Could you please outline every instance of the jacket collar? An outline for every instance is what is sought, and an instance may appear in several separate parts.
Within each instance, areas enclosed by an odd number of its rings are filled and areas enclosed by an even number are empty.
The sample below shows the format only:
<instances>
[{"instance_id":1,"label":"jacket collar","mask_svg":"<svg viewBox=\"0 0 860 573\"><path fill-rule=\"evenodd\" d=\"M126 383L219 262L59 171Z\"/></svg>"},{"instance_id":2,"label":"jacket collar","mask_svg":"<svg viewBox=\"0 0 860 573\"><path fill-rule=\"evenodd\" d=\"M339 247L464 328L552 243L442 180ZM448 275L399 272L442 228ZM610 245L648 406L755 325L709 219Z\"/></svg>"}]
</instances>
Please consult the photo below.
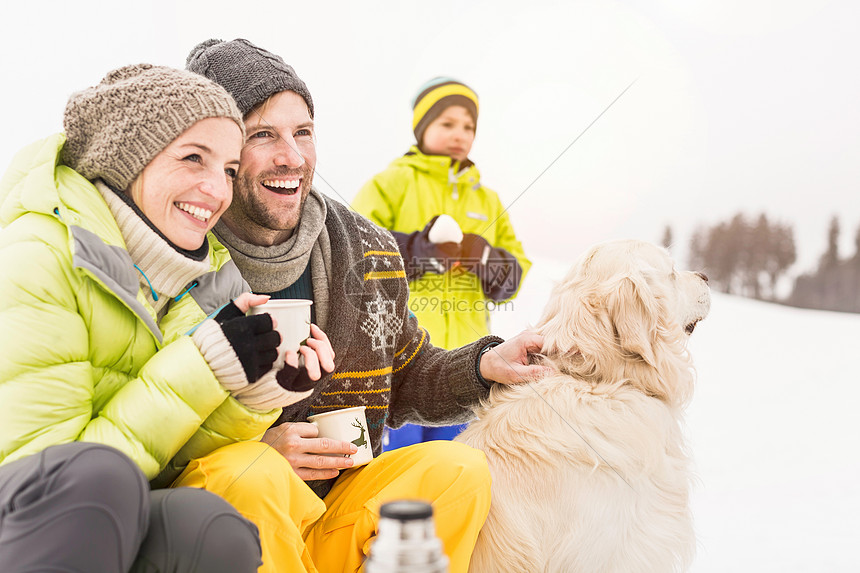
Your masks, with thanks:
<instances>
[{"instance_id":1,"label":"jacket collar","mask_svg":"<svg viewBox=\"0 0 860 573\"><path fill-rule=\"evenodd\" d=\"M139 291L138 275L119 228L104 199L91 182L67 166L60 164L62 148L65 142L65 134L59 133L30 145L18 153L0 184L0 224L7 225L27 213L38 213L55 218L67 228L70 249L74 267L88 274L101 284L143 321L161 345L164 338L154 318L154 311ZM210 272L199 278L197 287L189 292L207 315L217 310L217 301L223 301L223 293L228 291L235 296L248 288L233 265L234 272L217 281L215 273L229 261L229 255L224 247L210 235ZM218 291L218 296L213 295L213 289Z\"/></svg>"},{"instance_id":2,"label":"jacket collar","mask_svg":"<svg viewBox=\"0 0 860 573\"><path fill-rule=\"evenodd\" d=\"M417 146L413 145L405 155L393 161L396 164L408 165L418 170L426 172L432 176L441 178L445 180L449 180L449 173L452 167L459 180L471 174L477 181L478 175L477 167L468 158L462 162L458 162L447 156L439 155L428 155L423 153Z\"/></svg>"}]
</instances>

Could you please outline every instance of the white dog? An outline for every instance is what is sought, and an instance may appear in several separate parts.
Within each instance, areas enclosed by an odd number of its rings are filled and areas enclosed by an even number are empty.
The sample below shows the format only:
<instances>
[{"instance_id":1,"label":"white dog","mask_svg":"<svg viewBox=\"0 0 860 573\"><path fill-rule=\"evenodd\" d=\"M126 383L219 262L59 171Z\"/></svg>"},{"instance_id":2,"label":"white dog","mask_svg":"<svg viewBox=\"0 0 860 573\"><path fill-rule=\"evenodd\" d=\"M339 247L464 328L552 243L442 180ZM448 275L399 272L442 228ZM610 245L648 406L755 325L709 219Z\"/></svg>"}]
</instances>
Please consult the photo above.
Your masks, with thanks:
<instances>
[{"instance_id":1,"label":"white dog","mask_svg":"<svg viewBox=\"0 0 860 573\"><path fill-rule=\"evenodd\" d=\"M688 569L695 551L695 540L689 506L690 469L682 431L682 409L692 395L694 374L685 343L697 322L707 316L711 301L706 277L699 273L676 270L666 250L640 241L615 241L592 247L555 288L536 330L544 336L543 361L553 372L536 382L514 386L494 385L487 403L476 412L478 418L457 439L486 453L493 479L491 510L475 547L470 572L524 572L650 573Z\"/></svg>"}]
</instances>

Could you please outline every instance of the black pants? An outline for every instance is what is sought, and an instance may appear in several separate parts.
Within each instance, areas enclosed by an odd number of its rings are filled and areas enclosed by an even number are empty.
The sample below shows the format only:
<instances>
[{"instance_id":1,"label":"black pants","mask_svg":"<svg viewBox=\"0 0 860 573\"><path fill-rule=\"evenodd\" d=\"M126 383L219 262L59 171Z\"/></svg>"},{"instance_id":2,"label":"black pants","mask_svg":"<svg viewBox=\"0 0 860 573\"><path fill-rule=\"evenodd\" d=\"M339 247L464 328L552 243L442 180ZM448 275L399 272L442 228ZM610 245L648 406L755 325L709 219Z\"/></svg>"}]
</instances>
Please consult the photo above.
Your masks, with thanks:
<instances>
[{"instance_id":1,"label":"black pants","mask_svg":"<svg viewBox=\"0 0 860 573\"><path fill-rule=\"evenodd\" d=\"M4 573L42 572L111 573L134 571L150 573L223 572L254 572L262 562L257 528L220 497L203 490L184 488L151 491L143 473L126 455L108 446L90 443L72 443L50 447L39 453L0 467L0 570Z\"/></svg>"}]
</instances>

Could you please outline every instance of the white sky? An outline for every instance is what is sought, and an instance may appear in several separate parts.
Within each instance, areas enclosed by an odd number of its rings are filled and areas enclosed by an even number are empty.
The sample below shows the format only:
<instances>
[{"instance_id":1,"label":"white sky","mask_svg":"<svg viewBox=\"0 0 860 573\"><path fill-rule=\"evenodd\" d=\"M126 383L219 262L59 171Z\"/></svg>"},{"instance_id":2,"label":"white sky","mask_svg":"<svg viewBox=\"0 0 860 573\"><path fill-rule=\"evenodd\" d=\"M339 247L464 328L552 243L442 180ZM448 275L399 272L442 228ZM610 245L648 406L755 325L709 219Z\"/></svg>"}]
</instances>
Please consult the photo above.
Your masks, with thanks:
<instances>
[{"instance_id":1,"label":"white sky","mask_svg":"<svg viewBox=\"0 0 860 573\"><path fill-rule=\"evenodd\" d=\"M318 185L328 193L350 201L359 186L412 144L410 100L418 86L434 75L452 75L472 85L482 98L478 134L472 155L486 184L498 191L506 205L523 193L510 212L529 255L570 261L594 241L630 236L659 242L665 224L673 225L676 241L686 241L694 224L716 222L742 210L754 215L761 211L794 225L801 252L798 270L810 268L823 250L830 216L841 216L843 256L853 252L854 233L860 224L860 160L860 69L858 65L860 4L846 0L661 0L525 2L263 2L238 4L215 0L204 2L18 2L4 8L4 32L0 37L0 72L5 119L0 142L0 165L6 166L17 148L61 129L62 112L69 93L96 83L113 67L143 61L181 67L190 48L203 39L244 37L283 56L309 85L318 113ZM633 87L535 183L535 178L635 79Z\"/></svg>"}]
</instances>

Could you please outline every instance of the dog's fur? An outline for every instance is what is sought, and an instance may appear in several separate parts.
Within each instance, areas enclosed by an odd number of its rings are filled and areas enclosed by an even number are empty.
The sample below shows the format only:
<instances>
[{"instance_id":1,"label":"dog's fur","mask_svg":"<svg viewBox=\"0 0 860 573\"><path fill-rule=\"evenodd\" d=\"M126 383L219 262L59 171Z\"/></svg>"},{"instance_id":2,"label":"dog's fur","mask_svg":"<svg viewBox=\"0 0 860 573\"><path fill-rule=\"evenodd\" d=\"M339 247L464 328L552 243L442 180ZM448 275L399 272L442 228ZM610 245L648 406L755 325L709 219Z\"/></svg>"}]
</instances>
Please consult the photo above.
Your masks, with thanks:
<instances>
[{"instance_id":1,"label":"dog's fur","mask_svg":"<svg viewBox=\"0 0 860 573\"><path fill-rule=\"evenodd\" d=\"M694 553L695 541L688 502L691 475L683 436L682 410L692 395L694 374L686 346L688 333L710 310L710 294L703 274L676 270L666 250L641 241L614 241L592 247L555 288L536 330L545 337L541 360L552 372L538 381L514 386L494 385L488 401L476 412L478 418L457 439L486 453L492 476L492 505L472 558L471 572L602 572L662 572L688 569Z\"/></svg>"}]
</instances>

